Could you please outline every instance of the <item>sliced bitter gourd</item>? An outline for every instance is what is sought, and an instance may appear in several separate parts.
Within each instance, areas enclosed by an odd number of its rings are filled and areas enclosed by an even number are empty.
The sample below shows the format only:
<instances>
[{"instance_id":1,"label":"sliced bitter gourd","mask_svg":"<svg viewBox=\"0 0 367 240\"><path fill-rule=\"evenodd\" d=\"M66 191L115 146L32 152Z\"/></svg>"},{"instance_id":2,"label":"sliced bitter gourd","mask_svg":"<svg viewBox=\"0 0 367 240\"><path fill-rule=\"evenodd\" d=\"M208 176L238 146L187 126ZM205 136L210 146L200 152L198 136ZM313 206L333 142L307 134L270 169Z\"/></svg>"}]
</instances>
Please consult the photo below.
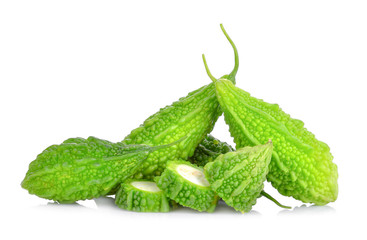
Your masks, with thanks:
<instances>
[{"instance_id":1,"label":"sliced bitter gourd","mask_svg":"<svg viewBox=\"0 0 367 240\"><path fill-rule=\"evenodd\" d=\"M231 145L227 144L226 142L222 142L211 135L207 135L201 143L196 148L193 156L189 158L189 161L194 164L204 167L208 162L211 162L215 160L220 154L224 154L228 152L234 151L234 150Z\"/></svg>"},{"instance_id":2,"label":"sliced bitter gourd","mask_svg":"<svg viewBox=\"0 0 367 240\"><path fill-rule=\"evenodd\" d=\"M130 179L122 183L116 195L115 203L120 208L132 211L139 212L168 212L170 209L169 202L163 191L157 187L156 183L152 181L146 180L140 180Z\"/></svg>"},{"instance_id":3,"label":"sliced bitter gourd","mask_svg":"<svg viewBox=\"0 0 367 240\"><path fill-rule=\"evenodd\" d=\"M192 164L186 161L179 161L169 161L166 168L160 177L156 177L155 180L159 188L163 190L168 197L183 206L189 207L196 210L201 211L214 212L218 199L215 193L210 187L209 183L204 176L203 169Z\"/></svg>"},{"instance_id":4,"label":"sliced bitter gourd","mask_svg":"<svg viewBox=\"0 0 367 240\"><path fill-rule=\"evenodd\" d=\"M204 167L205 171L205 175L211 186L211 187L228 205L233 207L234 209L243 213L250 211L260 194L264 186L265 179L268 172L268 168L272 154L273 147L271 141L267 144L253 147L245 147L234 152L230 152L219 156L214 162L210 162Z\"/></svg>"}]
</instances>

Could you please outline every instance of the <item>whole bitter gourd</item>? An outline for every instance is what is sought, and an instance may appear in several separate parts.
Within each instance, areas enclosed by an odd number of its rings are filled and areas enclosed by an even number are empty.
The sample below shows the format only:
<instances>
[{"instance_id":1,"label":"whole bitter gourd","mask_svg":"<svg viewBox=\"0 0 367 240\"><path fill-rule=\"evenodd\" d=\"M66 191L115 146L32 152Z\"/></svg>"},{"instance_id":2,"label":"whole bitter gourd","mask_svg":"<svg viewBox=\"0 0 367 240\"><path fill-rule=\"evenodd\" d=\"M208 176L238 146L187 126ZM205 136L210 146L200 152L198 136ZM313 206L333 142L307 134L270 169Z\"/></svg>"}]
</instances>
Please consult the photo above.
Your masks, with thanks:
<instances>
[{"instance_id":1,"label":"whole bitter gourd","mask_svg":"<svg viewBox=\"0 0 367 240\"><path fill-rule=\"evenodd\" d=\"M220 154L224 154L228 152L234 151L234 150L231 145L225 142L222 142L211 135L209 133L197 147L195 150L194 154L189 159L190 162L197 165L197 166L201 166L203 167L209 162L211 162L215 160Z\"/></svg>"},{"instance_id":2,"label":"whole bitter gourd","mask_svg":"<svg viewBox=\"0 0 367 240\"><path fill-rule=\"evenodd\" d=\"M79 138L72 138L65 141L59 145L52 145L39 154L35 160L30 163L28 171L22 183L22 187L28 190L30 194L34 194L40 197L60 202L72 202L80 200L90 199L105 195L126 179L134 175L143 162L152 151L164 148L168 148L172 145L152 147L147 145L127 145L120 143L113 143L93 137L87 139Z\"/></svg>"},{"instance_id":3,"label":"whole bitter gourd","mask_svg":"<svg viewBox=\"0 0 367 240\"><path fill-rule=\"evenodd\" d=\"M159 188L163 190L166 196L183 206L189 207L196 210L201 211L213 212L217 204L218 198L214 191L210 187L209 183L205 177L202 168L188 162L186 161L179 160L175 161L169 161L164 171L161 176L154 178Z\"/></svg>"},{"instance_id":4,"label":"whole bitter gourd","mask_svg":"<svg viewBox=\"0 0 367 240\"><path fill-rule=\"evenodd\" d=\"M305 128L303 122L299 120L290 118L290 115L283 112L277 104L270 104L251 96L245 91L233 85L229 78L225 78L215 79L211 74L207 66L204 55L203 56L204 63L209 76L215 84L217 98L224 113L225 120L229 127L231 135L234 139L237 148L241 148L245 146L253 146L266 143L270 138L273 142L274 148L270 169L267 178L280 193L286 196L291 196L306 203L314 203L318 205L323 205L336 200L338 193L338 187L337 180L338 176L337 167L332 161L333 157L327 144L316 139L314 135Z\"/></svg>"},{"instance_id":5,"label":"whole bitter gourd","mask_svg":"<svg viewBox=\"0 0 367 240\"><path fill-rule=\"evenodd\" d=\"M219 156L214 161L207 164L204 168L205 175L211 186L211 187L228 205L233 207L234 209L243 213L250 211L256 200L262 192L268 171L268 167L271 159L272 151L273 147L271 142L267 143L268 144L252 147L246 147L239 149L234 152L230 152Z\"/></svg>"},{"instance_id":6,"label":"whole bitter gourd","mask_svg":"<svg viewBox=\"0 0 367 240\"><path fill-rule=\"evenodd\" d=\"M166 144L186 136L188 137L179 144L174 146L169 149L163 149L150 154L148 158L143 164L142 169L133 178L140 178L151 179L155 176L159 176L163 171L167 161L171 160L180 159L186 160L188 157L192 156L196 147L213 128L215 123L222 112L219 106L215 93L215 85L212 83L190 93L185 97L181 98L176 102L169 106L167 106L145 120L141 126L131 132L123 141L123 143L130 144L146 144L154 146L159 145ZM231 44L235 54L235 66L231 74L231 81L235 84L235 76L237 71L238 61L238 56L236 47L221 25L223 32Z\"/></svg>"},{"instance_id":7,"label":"whole bitter gourd","mask_svg":"<svg viewBox=\"0 0 367 240\"><path fill-rule=\"evenodd\" d=\"M116 195L115 202L118 207L131 211L142 212L169 212L170 208L169 202L163 191L158 188L155 182L147 180L141 180L129 179L122 183Z\"/></svg>"}]
</instances>

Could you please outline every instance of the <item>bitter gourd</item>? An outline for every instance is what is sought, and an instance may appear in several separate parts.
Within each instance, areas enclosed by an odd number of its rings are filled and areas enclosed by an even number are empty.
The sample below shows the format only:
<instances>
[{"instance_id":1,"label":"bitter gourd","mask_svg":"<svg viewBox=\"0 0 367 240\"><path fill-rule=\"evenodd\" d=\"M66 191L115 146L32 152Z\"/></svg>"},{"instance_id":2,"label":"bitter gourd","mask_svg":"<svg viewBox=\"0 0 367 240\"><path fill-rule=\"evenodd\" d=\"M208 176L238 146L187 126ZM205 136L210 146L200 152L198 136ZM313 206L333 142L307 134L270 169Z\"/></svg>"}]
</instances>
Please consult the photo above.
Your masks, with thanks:
<instances>
[{"instance_id":1,"label":"bitter gourd","mask_svg":"<svg viewBox=\"0 0 367 240\"><path fill-rule=\"evenodd\" d=\"M122 183L116 195L115 203L120 208L132 211L141 212L169 212L170 208L169 202L163 191L158 188L155 182L147 180L140 180L130 179Z\"/></svg>"},{"instance_id":2,"label":"bitter gourd","mask_svg":"<svg viewBox=\"0 0 367 240\"><path fill-rule=\"evenodd\" d=\"M195 150L194 154L189 159L190 162L199 166L205 167L204 166L209 162L211 162L215 160L220 154L224 154L228 152L234 151L234 150L231 145L227 144L226 142L222 142L211 135L207 135L200 144L199 144Z\"/></svg>"},{"instance_id":3,"label":"bitter gourd","mask_svg":"<svg viewBox=\"0 0 367 240\"><path fill-rule=\"evenodd\" d=\"M34 194L40 197L61 202L73 202L79 200L90 199L105 195L109 192L124 180L136 173L143 161L147 158L149 154L155 150L171 146L172 145L152 147L147 145L127 145L120 143L114 143L93 137L87 139L79 138L72 138L65 141L59 145L52 145L39 154L35 160L30 163L28 171L22 183L22 187L28 190L30 194Z\"/></svg>"},{"instance_id":4,"label":"bitter gourd","mask_svg":"<svg viewBox=\"0 0 367 240\"><path fill-rule=\"evenodd\" d=\"M154 178L159 188L163 190L168 197L183 206L189 207L196 210L201 211L213 212L217 204L218 198L214 191L210 187L209 183L204 176L203 169L188 162L179 160L177 161L169 161L164 171L161 176Z\"/></svg>"},{"instance_id":5,"label":"bitter gourd","mask_svg":"<svg viewBox=\"0 0 367 240\"><path fill-rule=\"evenodd\" d=\"M318 205L323 205L336 200L338 193L338 187L337 180L338 176L337 167L332 161L333 157L327 144L316 139L314 135L305 128L303 122L299 120L290 118L290 115L283 112L277 104L270 104L251 96L245 91L234 86L228 78L215 79L211 74L206 63L204 55L203 56L204 63L209 76L215 84L217 98L224 113L225 120L229 127L231 135L234 139L237 148L262 144L271 139L274 145L273 157L270 166L270 170L267 178L276 189L282 194L286 196L291 196L306 203L314 203Z\"/></svg>"},{"instance_id":6,"label":"bitter gourd","mask_svg":"<svg viewBox=\"0 0 367 240\"><path fill-rule=\"evenodd\" d=\"M151 179L155 176L159 176L163 171L168 160L182 159L186 160L188 157L192 156L196 147L203 139L213 129L214 125L218 118L222 113L215 95L215 85L212 83L190 93L185 97L181 98L169 106L167 106L145 120L141 126L131 132L123 141L123 143L130 144L146 144L154 146L169 143L185 136L188 136L185 140L169 149L163 149L150 154L148 158L142 165L142 170L133 178L140 178ZM230 78L233 83L235 83L235 77L238 67L238 56L236 47L222 26L223 32L233 48L235 56L235 65Z\"/></svg>"},{"instance_id":7,"label":"bitter gourd","mask_svg":"<svg viewBox=\"0 0 367 240\"><path fill-rule=\"evenodd\" d=\"M237 150L237 151L224 154L216 158L214 162L207 163L204 168L205 175L211 186L211 187L228 205L233 207L234 209L243 213L250 211L256 200L261 194L268 171L268 167L271 159L272 151L273 147L271 141L267 144L253 147L245 147Z\"/></svg>"},{"instance_id":8,"label":"bitter gourd","mask_svg":"<svg viewBox=\"0 0 367 240\"><path fill-rule=\"evenodd\" d=\"M211 135L208 135L198 146L195 150L194 155L188 159L191 161L191 162L199 166L203 167L208 163L213 161L220 155L229 152L235 151L228 143L224 142L222 142ZM262 196L268 199L274 203L281 208L289 209L292 207L286 206L280 203L274 198L269 194L264 191L261 191L261 196Z\"/></svg>"}]
</instances>

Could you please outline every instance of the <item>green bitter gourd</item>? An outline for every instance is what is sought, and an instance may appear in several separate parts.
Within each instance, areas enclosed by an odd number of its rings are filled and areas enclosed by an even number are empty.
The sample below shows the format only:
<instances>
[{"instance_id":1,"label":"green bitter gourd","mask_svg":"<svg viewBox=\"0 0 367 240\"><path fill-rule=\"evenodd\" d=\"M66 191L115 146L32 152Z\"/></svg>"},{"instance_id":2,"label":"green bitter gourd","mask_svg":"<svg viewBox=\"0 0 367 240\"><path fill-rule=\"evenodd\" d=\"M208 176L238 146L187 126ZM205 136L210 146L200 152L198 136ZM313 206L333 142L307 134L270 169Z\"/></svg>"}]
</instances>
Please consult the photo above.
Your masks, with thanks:
<instances>
[{"instance_id":1,"label":"green bitter gourd","mask_svg":"<svg viewBox=\"0 0 367 240\"><path fill-rule=\"evenodd\" d=\"M224 154L228 152L234 151L234 150L231 145L225 142L222 142L211 135L207 135L203 140L197 147L195 150L194 154L189 159L190 162L199 166L200 166L204 167L208 162L211 162L215 160L220 154Z\"/></svg>"},{"instance_id":2,"label":"green bitter gourd","mask_svg":"<svg viewBox=\"0 0 367 240\"><path fill-rule=\"evenodd\" d=\"M171 145L153 147L146 145L127 145L120 143L113 143L93 137L87 139L79 138L72 138L65 141L59 145L52 145L39 154L35 160L30 163L29 168L24 179L21 184L23 188L27 189L30 194L34 194L40 197L60 202L72 202L80 200L90 199L105 195L108 193L124 180L136 173L140 166L150 153L161 148L169 148Z\"/></svg>"},{"instance_id":3,"label":"green bitter gourd","mask_svg":"<svg viewBox=\"0 0 367 240\"><path fill-rule=\"evenodd\" d=\"M211 75L203 55L204 63L209 76L215 84L217 98L224 113L224 117L237 148L259 145L265 143L271 138L274 145L274 149L269 173L267 179L280 193L286 196L291 196L306 203L314 203L318 205L323 205L336 200L338 193L338 187L337 180L338 176L337 167L332 161L333 157L327 144L316 139L314 135L305 128L303 122L299 120L290 118L290 115L283 112L277 104L270 104L251 96L245 91L233 85L230 78L223 77L217 80Z\"/></svg>"},{"instance_id":4,"label":"green bitter gourd","mask_svg":"<svg viewBox=\"0 0 367 240\"><path fill-rule=\"evenodd\" d=\"M167 106L144 121L144 123L130 133L123 141L125 144L147 144L152 146L166 144L186 136L188 137L179 144L174 146L169 149L163 149L150 154L148 158L143 164L142 169L138 174L134 175L134 178L140 178L151 179L155 176L159 176L165 168L166 162L170 160L181 159L185 160L189 157L193 155L194 151L197 146L203 139L213 129L214 125L218 118L222 113L215 95L215 87L213 83L208 84L190 93L185 97L181 98L169 106ZM235 83L235 77L238 67L238 56L236 47L222 26L223 32L233 48L235 56L235 65L230 78L233 83Z\"/></svg>"},{"instance_id":5,"label":"green bitter gourd","mask_svg":"<svg viewBox=\"0 0 367 240\"><path fill-rule=\"evenodd\" d=\"M195 164L199 166L203 167L208 163L213 161L220 155L229 152L235 151L228 143L224 142L222 142L211 135L207 135L204 139L198 146L195 150L195 152L193 156L189 158L190 161ZM265 197L276 204L278 206L282 208L289 209L291 208L280 203L274 198L269 194L264 191L261 191L261 196Z\"/></svg>"},{"instance_id":6,"label":"green bitter gourd","mask_svg":"<svg viewBox=\"0 0 367 240\"><path fill-rule=\"evenodd\" d=\"M130 179L122 183L116 195L115 202L117 206L123 209L139 212L169 212L170 206L168 199L165 195L163 191L158 188L155 182L147 180L140 180Z\"/></svg>"},{"instance_id":7,"label":"green bitter gourd","mask_svg":"<svg viewBox=\"0 0 367 240\"><path fill-rule=\"evenodd\" d=\"M216 158L214 162L207 163L204 168L205 175L211 186L211 187L228 205L233 207L234 209L243 213L251 210L257 199L261 194L268 171L268 167L271 159L272 151L273 147L271 141L267 144L253 147L245 147L237 150L237 151L224 154Z\"/></svg>"},{"instance_id":8,"label":"green bitter gourd","mask_svg":"<svg viewBox=\"0 0 367 240\"><path fill-rule=\"evenodd\" d=\"M217 204L218 198L214 191L210 187L209 183L205 177L202 168L188 162L179 160L175 161L169 161L164 171L161 176L154 178L159 188L163 190L168 197L183 206L189 207L196 210L201 211L213 212Z\"/></svg>"}]
</instances>

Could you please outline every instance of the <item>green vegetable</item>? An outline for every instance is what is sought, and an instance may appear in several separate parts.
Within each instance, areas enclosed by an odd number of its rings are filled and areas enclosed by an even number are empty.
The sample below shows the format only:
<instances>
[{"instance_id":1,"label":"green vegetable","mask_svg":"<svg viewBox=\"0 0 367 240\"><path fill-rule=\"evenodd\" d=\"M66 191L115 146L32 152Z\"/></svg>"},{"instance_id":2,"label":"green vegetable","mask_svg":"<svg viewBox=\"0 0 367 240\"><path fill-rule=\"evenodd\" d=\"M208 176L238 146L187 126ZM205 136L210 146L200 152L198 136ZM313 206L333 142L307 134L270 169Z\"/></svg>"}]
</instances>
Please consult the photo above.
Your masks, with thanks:
<instances>
[{"instance_id":1,"label":"green vegetable","mask_svg":"<svg viewBox=\"0 0 367 240\"><path fill-rule=\"evenodd\" d=\"M130 179L123 183L117 192L115 202L117 206L123 209L139 212L169 212L170 208L168 200L163 191L158 188L155 182L150 181L146 180L138 180Z\"/></svg>"},{"instance_id":2,"label":"green vegetable","mask_svg":"<svg viewBox=\"0 0 367 240\"><path fill-rule=\"evenodd\" d=\"M194 164L204 167L208 162L212 162L213 161L221 154L222 154L233 151L235 150L228 144L224 142L222 142L215 138L211 135L207 135L203 140L197 147L192 157L189 158L189 161Z\"/></svg>"},{"instance_id":3,"label":"green vegetable","mask_svg":"<svg viewBox=\"0 0 367 240\"><path fill-rule=\"evenodd\" d=\"M316 139L314 135L305 128L303 122L292 118L280 109L278 105L274 104L270 104L256 98L250 96L250 94L241 89L234 86L230 77L226 78L215 79L211 74L207 66L204 55L202 56L209 76L215 84L217 97L221 107L224 112L224 117L236 144L236 148L259 145L267 142L270 138L274 145L274 149L269 173L267 178L280 193L286 196L291 196L304 202L314 203L319 205L323 205L336 200L338 193L338 187L337 180L338 176L337 167L332 161L333 158L330 152L328 145Z\"/></svg>"},{"instance_id":4,"label":"green vegetable","mask_svg":"<svg viewBox=\"0 0 367 240\"><path fill-rule=\"evenodd\" d=\"M187 159L194 154L194 150L207 134L211 132L217 119L222 113L215 94L215 85L212 83L190 93L185 97L181 98L176 102L169 106L167 106L148 118L141 126L134 130L122 141L127 144L146 144L154 146L159 145L166 144L186 136L188 137L179 144L167 149L163 149L150 154L148 158L143 164L142 169L134 178L142 178L151 179L155 176L159 176L164 170L167 161L178 159ZM238 60L237 53L235 46L223 28L222 29L225 35L231 44L234 50L236 64L233 72L237 71ZM231 78L233 83L235 82L235 78Z\"/></svg>"},{"instance_id":5,"label":"green vegetable","mask_svg":"<svg viewBox=\"0 0 367 240\"><path fill-rule=\"evenodd\" d=\"M28 190L30 194L34 194L40 197L61 202L73 202L79 200L90 199L105 195L113 189L120 183L137 172L138 168L151 152L160 149L168 148L172 145L152 147L145 145L125 145L121 143L113 143L93 137L87 139L79 138L71 138L59 145L53 145L49 147L37 156L36 160L30 163L28 171L22 183L22 187Z\"/></svg>"},{"instance_id":6,"label":"green vegetable","mask_svg":"<svg viewBox=\"0 0 367 240\"><path fill-rule=\"evenodd\" d=\"M199 166L203 166L203 167L208 163L213 161L220 155L229 152L235 151L230 145L225 142L222 142L219 140L210 135L208 135L199 146L195 149L195 153L194 154L189 160L193 163ZM290 209L291 207L283 205L280 203L270 195L264 191L261 191L261 196L263 196L273 202L281 208Z\"/></svg>"},{"instance_id":7,"label":"green vegetable","mask_svg":"<svg viewBox=\"0 0 367 240\"><path fill-rule=\"evenodd\" d=\"M196 210L201 211L214 212L218 199L216 195L205 178L202 168L196 166L186 161L169 161L166 168L160 177L156 177L155 180L159 188L163 190L168 197L183 206L189 207Z\"/></svg>"},{"instance_id":8,"label":"green vegetable","mask_svg":"<svg viewBox=\"0 0 367 240\"><path fill-rule=\"evenodd\" d=\"M268 171L268 167L271 159L272 151L273 147L271 141L267 144L253 147L245 147L234 152L231 152L221 155L213 162L208 163L204 168L206 177L210 184L212 189L230 206L232 206L236 211L247 212L251 210L252 206L256 203L256 199L259 197L264 185Z\"/></svg>"}]
</instances>

